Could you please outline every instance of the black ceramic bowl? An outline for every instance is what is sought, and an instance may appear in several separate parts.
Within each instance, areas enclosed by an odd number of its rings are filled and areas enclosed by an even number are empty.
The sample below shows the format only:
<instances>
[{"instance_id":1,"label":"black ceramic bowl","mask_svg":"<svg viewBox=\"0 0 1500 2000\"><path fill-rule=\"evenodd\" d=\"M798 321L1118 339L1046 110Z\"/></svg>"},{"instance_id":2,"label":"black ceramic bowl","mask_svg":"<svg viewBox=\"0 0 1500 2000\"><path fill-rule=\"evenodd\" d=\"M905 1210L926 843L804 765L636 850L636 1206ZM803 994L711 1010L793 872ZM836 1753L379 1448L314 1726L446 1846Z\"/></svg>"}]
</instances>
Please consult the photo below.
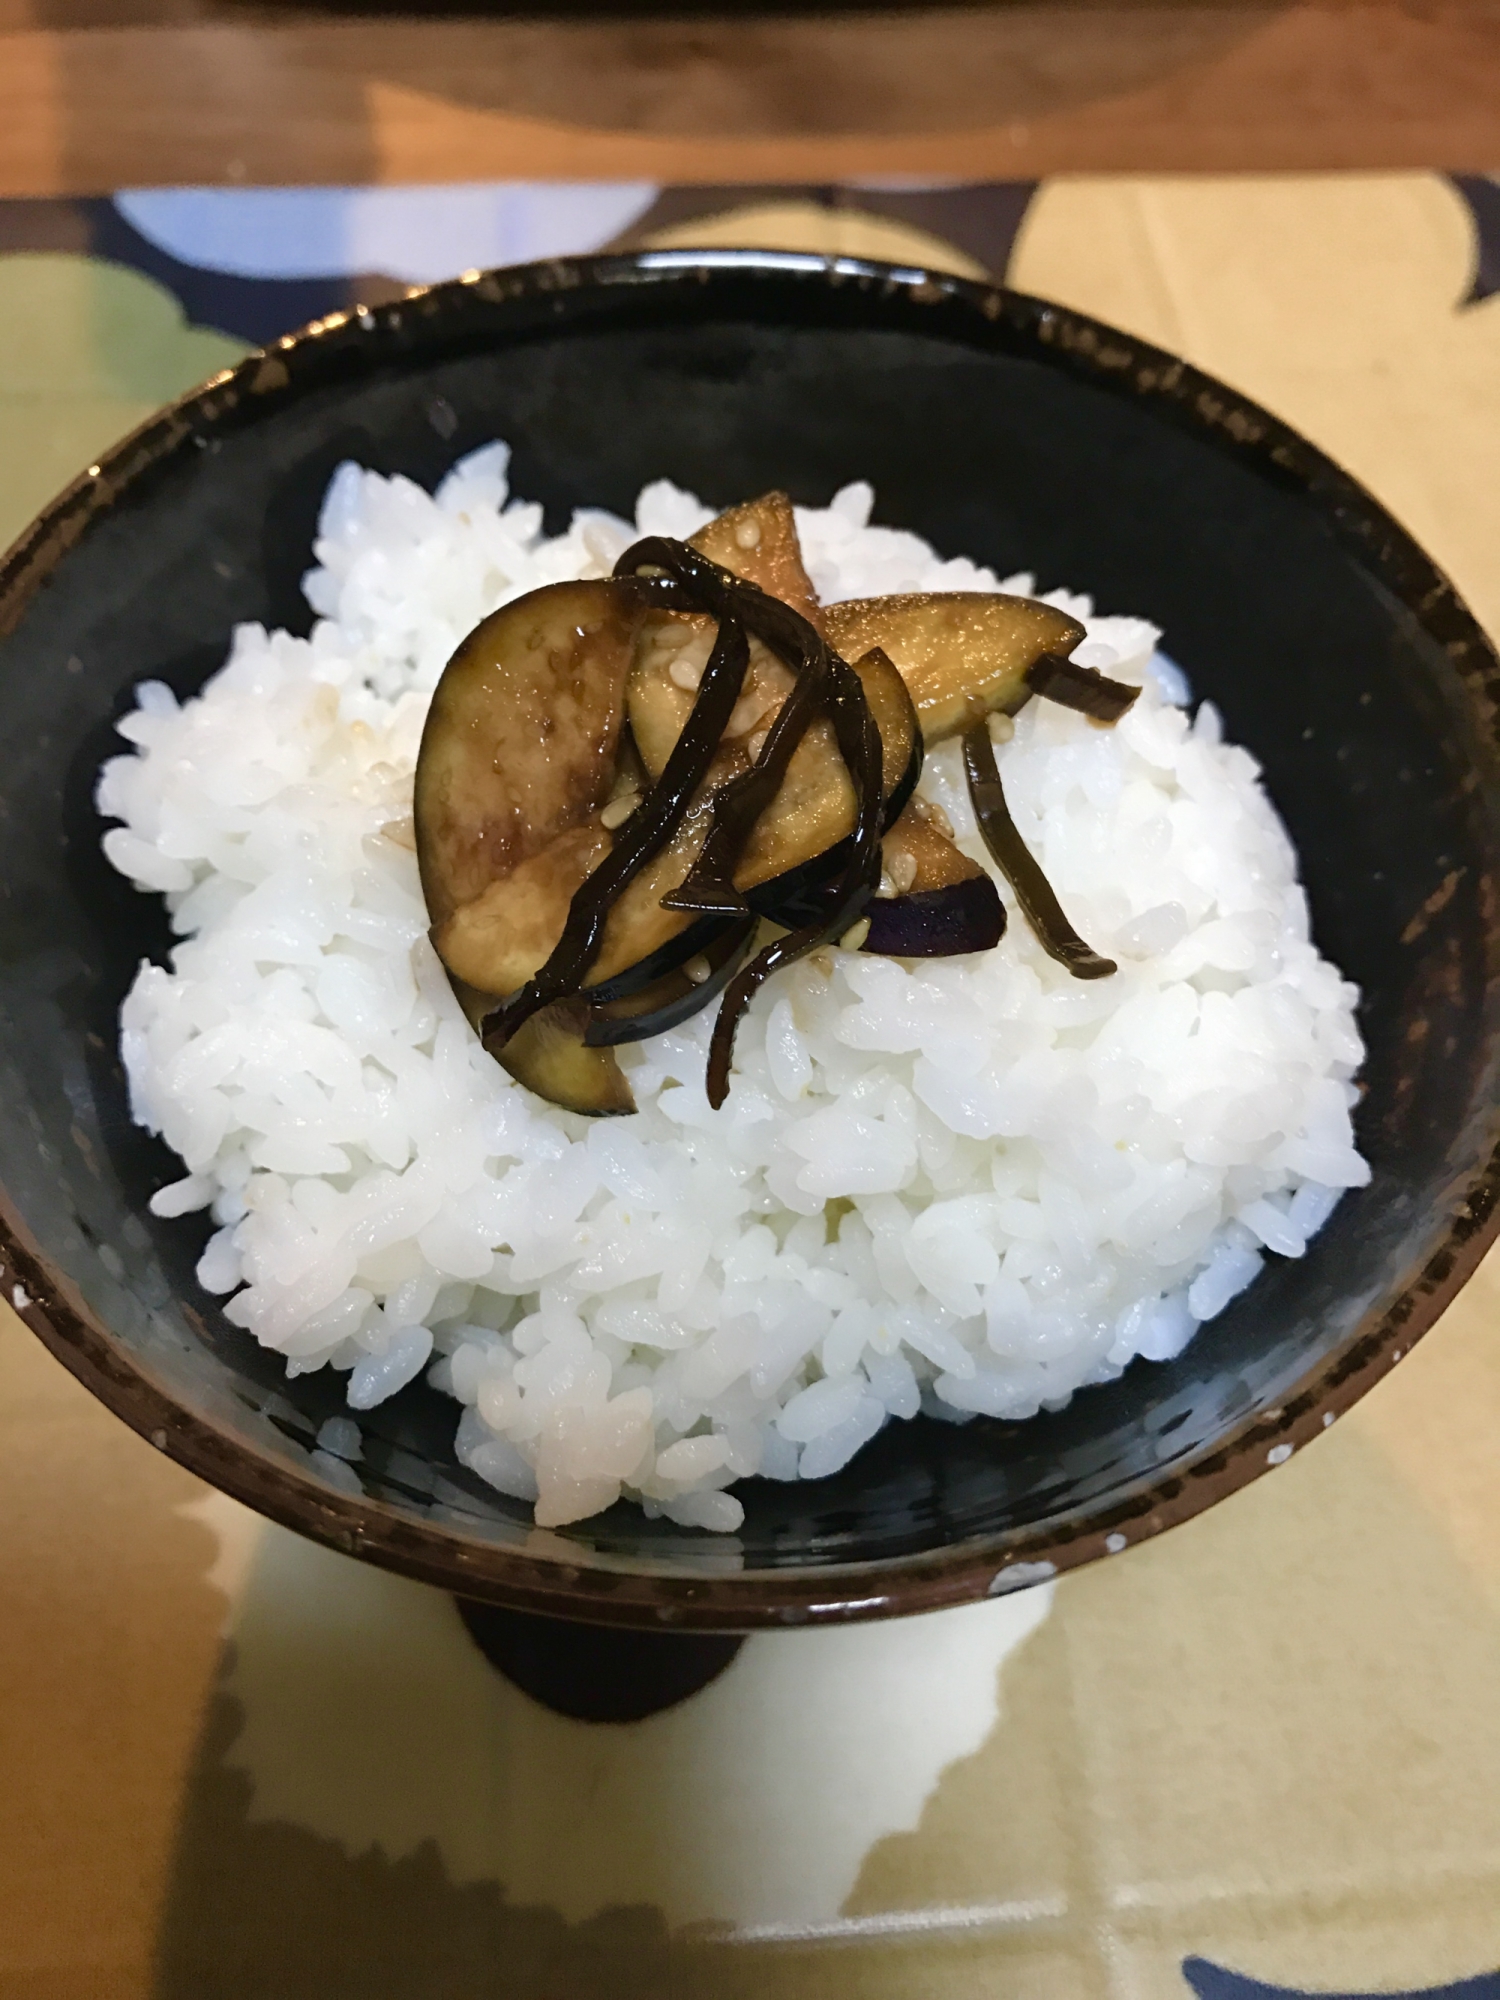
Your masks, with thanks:
<instances>
[{"instance_id":1,"label":"black ceramic bowl","mask_svg":"<svg viewBox=\"0 0 1500 2000\"><path fill-rule=\"evenodd\" d=\"M599 259L473 277L293 335L160 415L68 490L9 556L0 575L1 1048L4 1291L69 1368L153 1443L234 1496L319 1539L475 1598L610 1623L736 1628L915 1611L1021 1585L1158 1532L1236 1488L1311 1439L1409 1348L1475 1265L1495 1226L1497 1005L1494 876L1500 845L1495 709L1500 663L1445 579L1366 493L1272 417L1167 356L1055 306L978 285L858 263L791 256L680 253ZM1356 1121L1374 1183L1346 1199L1302 1262L1277 1261L1171 1365L1141 1365L1032 1423L893 1424L838 1477L802 1485L747 1482L741 1534L712 1538L618 1508L565 1532L547 1533L453 1462L454 1404L419 1386L366 1418L363 1498L333 1488L309 1460L315 1430L339 1404L341 1377L291 1381L193 1285L202 1221L157 1222L146 1203L174 1162L130 1124L115 1046L116 1008L140 958L168 945L163 914L102 863L91 786L133 684L150 675L190 693L219 663L236 620L308 628L298 588L325 479L343 457L433 482L455 455L499 434L513 442L515 489L544 501L554 528L577 502L627 509L643 480L664 473L718 501L777 486L817 503L852 476L873 479L882 516L1006 572L1026 567L1157 619L1193 682L1257 756L1300 849L1320 944L1363 987L1367 1093Z\"/></svg>"}]
</instances>

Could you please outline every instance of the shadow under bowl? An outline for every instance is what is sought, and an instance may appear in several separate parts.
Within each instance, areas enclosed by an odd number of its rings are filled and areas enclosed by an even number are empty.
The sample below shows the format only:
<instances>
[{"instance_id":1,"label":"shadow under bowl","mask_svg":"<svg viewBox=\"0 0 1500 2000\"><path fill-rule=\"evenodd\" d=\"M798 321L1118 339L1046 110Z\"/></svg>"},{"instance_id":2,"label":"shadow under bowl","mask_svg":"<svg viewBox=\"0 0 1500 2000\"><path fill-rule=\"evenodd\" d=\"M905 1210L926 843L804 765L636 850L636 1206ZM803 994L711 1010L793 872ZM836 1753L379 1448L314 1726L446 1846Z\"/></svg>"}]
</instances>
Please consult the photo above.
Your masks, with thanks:
<instances>
[{"instance_id":1,"label":"shadow under bowl","mask_svg":"<svg viewBox=\"0 0 1500 2000\"><path fill-rule=\"evenodd\" d=\"M1369 496L1294 433L1238 395L1136 340L1024 295L885 267L781 255L682 252L604 258L475 276L290 337L157 416L59 499L0 568L1 885L0 890L0 1171L4 1295L86 1386L157 1446L252 1507L321 1540L474 1599L597 1622L724 1630L922 1610L1034 1582L1184 1520L1309 1441L1410 1347L1473 1268L1495 1228L1499 660L1445 579ZM164 912L103 863L92 785L136 682L154 676L188 695L219 665L236 622L310 627L299 589L325 481L343 458L432 483L456 455L498 435L514 444L514 490L544 502L550 531L585 502L627 512L642 482L664 474L718 502L779 486L814 504L855 476L874 481L881 517L1007 573L1026 568L1157 620L1194 685L1256 757L1299 849L1319 944L1360 987L1368 1060L1356 1133L1375 1171L1297 1262L1277 1260L1172 1363L1142 1364L1029 1423L893 1423L838 1476L808 1483L744 1482L745 1525L731 1538L690 1531L626 1508L550 1533L454 1462L455 1404L421 1385L365 1416L359 1493L329 1479L311 1457L318 1426L341 1405L342 1377L285 1375L193 1282L204 1219L157 1220L146 1203L178 1165L131 1122L116 1047L116 1009L140 960L170 947Z\"/></svg>"}]
</instances>

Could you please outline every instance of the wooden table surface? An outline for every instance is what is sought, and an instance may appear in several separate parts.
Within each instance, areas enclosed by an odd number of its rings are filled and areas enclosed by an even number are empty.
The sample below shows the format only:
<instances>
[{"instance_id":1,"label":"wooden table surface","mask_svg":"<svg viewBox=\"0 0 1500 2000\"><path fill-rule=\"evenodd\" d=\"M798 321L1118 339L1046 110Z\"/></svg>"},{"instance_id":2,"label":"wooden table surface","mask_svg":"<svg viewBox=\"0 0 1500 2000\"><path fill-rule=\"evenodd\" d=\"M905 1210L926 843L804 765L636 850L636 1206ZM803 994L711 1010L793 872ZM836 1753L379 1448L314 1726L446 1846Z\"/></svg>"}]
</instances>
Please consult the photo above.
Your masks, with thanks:
<instances>
[{"instance_id":1,"label":"wooden table surface","mask_svg":"<svg viewBox=\"0 0 1500 2000\"><path fill-rule=\"evenodd\" d=\"M1500 167L1500 0L1050 0L971 6L653 12L564 0L549 11L393 11L240 4L240 0L0 0L0 195L87 193L137 183L414 181L525 176L711 182L800 181L880 174L1010 179L1079 171L1433 167L1477 171Z\"/></svg>"}]
</instances>

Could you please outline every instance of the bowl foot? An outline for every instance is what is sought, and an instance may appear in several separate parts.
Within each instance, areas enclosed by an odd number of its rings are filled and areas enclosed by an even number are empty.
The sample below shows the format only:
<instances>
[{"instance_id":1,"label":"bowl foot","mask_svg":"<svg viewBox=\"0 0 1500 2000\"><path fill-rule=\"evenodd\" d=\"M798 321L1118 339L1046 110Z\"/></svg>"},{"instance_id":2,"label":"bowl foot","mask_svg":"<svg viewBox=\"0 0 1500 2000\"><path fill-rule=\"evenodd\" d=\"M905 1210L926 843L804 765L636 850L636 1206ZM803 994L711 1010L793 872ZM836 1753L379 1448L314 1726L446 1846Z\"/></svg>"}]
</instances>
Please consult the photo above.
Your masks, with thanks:
<instances>
[{"instance_id":1,"label":"bowl foot","mask_svg":"<svg viewBox=\"0 0 1500 2000\"><path fill-rule=\"evenodd\" d=\"M594 1626L512 1611L456 1597L456 1604L468 1632L488 1661L518 1688L554 1712L583 1721L607 1723L635 1722L680 1703L717 1678L733 1660L744 1640L736 1635L662 1633Z\"/></svg>"}]
</instances>

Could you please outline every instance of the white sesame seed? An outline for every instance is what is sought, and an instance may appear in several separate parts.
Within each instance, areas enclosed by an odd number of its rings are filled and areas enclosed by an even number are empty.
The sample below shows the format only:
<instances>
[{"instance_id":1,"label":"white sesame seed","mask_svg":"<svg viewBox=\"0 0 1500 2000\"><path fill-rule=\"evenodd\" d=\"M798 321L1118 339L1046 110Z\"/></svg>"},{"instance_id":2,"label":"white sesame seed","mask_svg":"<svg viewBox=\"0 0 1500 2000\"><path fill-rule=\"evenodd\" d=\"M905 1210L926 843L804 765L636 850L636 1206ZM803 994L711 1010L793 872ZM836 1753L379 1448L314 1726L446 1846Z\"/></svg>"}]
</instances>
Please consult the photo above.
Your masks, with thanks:
<instances>
[{"instance_id":1,"label":"white sesame seed","mask_svg":"<svg viewBox=\"0 0 1500 2000\"><path fill-rule=\"evenodd\" d=\"M896 895L904 895L911 889L917 874L917 859L909 850L897 849L888 856L886 867Z\"/></svg>"},{"instance_id":2,"label":"white sesame seed","mask_svg":"<svg viewBox=\"0 0 1500 2000\"><path fill-rule=\"evenodd\" d=\"M630 792L612 799L602 808L599 816L601 825L607 830L615 830L631 816L640 803L640 793Z\"/></svg>"}]
</instances>

